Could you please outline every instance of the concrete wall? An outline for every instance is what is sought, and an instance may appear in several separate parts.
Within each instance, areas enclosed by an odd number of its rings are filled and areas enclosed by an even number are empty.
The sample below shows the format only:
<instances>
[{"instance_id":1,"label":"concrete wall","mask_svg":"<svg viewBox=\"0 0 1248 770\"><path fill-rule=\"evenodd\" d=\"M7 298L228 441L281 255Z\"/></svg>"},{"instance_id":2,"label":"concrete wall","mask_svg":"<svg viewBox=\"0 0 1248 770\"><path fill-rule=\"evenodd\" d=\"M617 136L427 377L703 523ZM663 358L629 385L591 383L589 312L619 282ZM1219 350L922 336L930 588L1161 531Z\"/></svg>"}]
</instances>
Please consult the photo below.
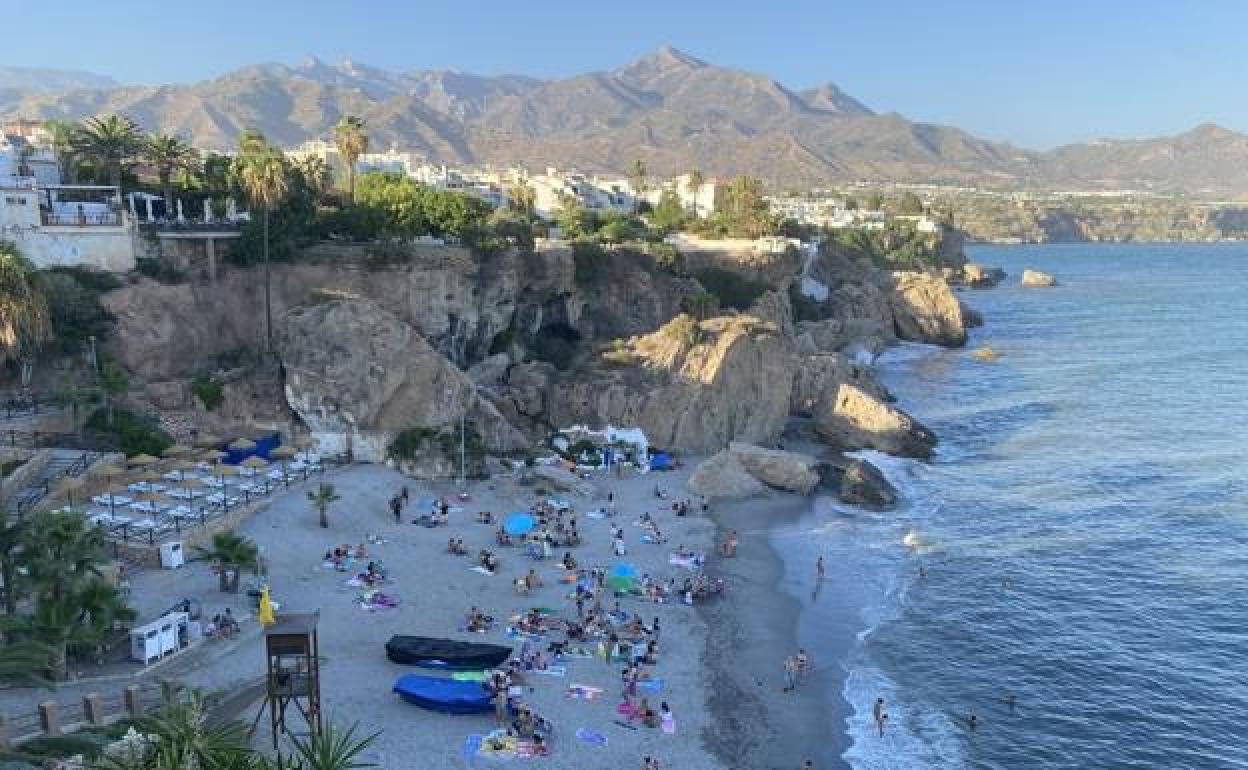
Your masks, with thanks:
<instances>
[{"instance_id":1,"label":"concrete wall","mask_svg":"<svg viewBox=\"0 0 1248 770\"><path fill-rule=\"evenodd\" d=\"M60 266L86 266L112 272L129 272L135 268L135 254L134 233L129 227L42 227L34 231L22 231L18 234L8 236L17 246L22 255L41 268Z\"/></svg>"}]
</instances>

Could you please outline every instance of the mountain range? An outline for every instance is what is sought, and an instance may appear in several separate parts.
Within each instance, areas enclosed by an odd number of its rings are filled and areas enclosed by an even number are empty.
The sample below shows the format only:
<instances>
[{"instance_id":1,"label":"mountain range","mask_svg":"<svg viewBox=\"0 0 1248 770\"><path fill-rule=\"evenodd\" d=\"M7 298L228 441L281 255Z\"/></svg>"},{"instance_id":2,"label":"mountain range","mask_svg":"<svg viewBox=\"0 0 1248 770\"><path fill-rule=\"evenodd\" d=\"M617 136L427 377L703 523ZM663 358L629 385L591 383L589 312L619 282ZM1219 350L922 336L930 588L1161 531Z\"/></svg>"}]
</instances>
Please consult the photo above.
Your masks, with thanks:
<instances>
[{"instance_id":1,"label":"mountain range","mask_svg":"<svg viewBox=\"0 0 1248 770\"><path fill-rule=\"evenodd\" d=\"M448 70L394 72L348 61L330 65L313 58L294 66L267 64L250 66L198 83L152 86L120 86L104 78L78 73L0 68L0 118L81 118L112 111L130 115L148 130L185 135L202 148L231 149L244 128L257 128L286 147L311 138L327 137L342 114L358 114L367 121L373 147L417 151L434 162L573 167L587 171L621 171L641 157L653 174L675 174L695 167L710 175L754 174L785 188L851 181L959 184L1008 189L1136 189L1224 196L1248 194L1248 136L1207 124L1177 136L1138 140L1102 140L1038 152L979 138L955 127L912 121L894 112L878 113L832 84L795 91L764 75L712 65L672 47L663 47L623 67L553 80L516 75L482 76Z\"/></svg>"}]
</instances>

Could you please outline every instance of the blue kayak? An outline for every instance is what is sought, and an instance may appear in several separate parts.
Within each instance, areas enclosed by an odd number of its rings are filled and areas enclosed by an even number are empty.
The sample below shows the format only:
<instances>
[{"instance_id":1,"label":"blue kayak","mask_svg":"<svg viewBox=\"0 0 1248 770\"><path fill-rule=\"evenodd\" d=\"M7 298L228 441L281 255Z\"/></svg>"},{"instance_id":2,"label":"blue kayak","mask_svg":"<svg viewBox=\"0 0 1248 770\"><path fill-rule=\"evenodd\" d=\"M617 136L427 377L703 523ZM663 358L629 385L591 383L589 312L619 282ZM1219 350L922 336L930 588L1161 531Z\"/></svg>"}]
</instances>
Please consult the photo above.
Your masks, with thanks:
<instances>
[{"instance_id":1,"label":"blue kayak","mask_svg":"<svg viewBox=\"0 0 1248 770\"><path fill-rule=\"evenodd\" d=\"M466 681L416 675L405 675L396 681L392 690L409 703L431 710L445 713L462 714L489 713L493 708L489 694L480 682Z\"/></svg>"}]
</instances>

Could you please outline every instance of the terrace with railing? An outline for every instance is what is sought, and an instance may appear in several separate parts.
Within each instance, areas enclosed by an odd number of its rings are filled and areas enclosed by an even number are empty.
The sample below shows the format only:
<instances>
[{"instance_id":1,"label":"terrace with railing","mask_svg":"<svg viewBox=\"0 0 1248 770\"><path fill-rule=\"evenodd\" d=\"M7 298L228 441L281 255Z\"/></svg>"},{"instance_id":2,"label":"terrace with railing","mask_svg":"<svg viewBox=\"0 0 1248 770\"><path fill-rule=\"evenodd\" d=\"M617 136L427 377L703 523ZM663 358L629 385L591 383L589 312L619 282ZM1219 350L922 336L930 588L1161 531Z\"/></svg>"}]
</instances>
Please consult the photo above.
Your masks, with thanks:
<instances>
[{"instance_id":1,"label":"terrace with railing","mask_svg":"<svg viewBox=\"0 0 1248 770\"><path fill-rule=\"evenodd\" d=\"M55 212L41 209L41 223L45 226L84 227L120 227L123 223L123 217L120 211L94 212L87 212L83 211L75 212Z\"/></svg>"}]
</instances>

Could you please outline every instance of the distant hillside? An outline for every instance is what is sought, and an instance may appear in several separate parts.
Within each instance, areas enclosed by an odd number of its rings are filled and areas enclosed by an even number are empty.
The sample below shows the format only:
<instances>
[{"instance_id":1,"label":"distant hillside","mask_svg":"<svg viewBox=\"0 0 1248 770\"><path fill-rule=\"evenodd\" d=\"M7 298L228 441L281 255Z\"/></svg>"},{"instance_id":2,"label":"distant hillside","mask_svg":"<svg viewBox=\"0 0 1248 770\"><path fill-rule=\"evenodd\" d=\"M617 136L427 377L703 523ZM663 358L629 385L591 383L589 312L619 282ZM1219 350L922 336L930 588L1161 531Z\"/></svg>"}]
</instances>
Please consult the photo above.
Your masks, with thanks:
<instances>
[{"instance_id":1,"label":"distant hillside","mask_svg":"<svg viewBox=\"0 0 1248 770\"><path fill-rule=\"evenodd\" d=\"M641 157L654 174L674 174L696 167L710 175L754 174L787 188L846 181L950 183L1008 188L1148 189L1229 195L1248 194L1248 137L1208 125L1179 136L1136 141L1101 141L1040 153L981 139L956 128L910 121L896 113L878 114L832 84L795 92L767 76L713 65L666 46L621 68L549 81L517 75L481 76L451 71L392 72L348 61L333 66L314 59L292 66L266 63L186 86L100 87L48 77L39 84L0 88L0 117L80 118L110 111L129 114L150 130L186 134L203 147L230 149L243 129L255 127L286 146L328 134L343 113L359 114L368 121L373 148L394 146L423 153L436 162L572 166L589 171L620 171Z\"/></svg>"},{"instance_id":2,"label":"distant hillside","mask_svg":"<svg viewBox=\"0 0 1248 770\"><path fill-rule=\"evenodd\" d=\"M118 83L109 77L81 71L40 68L13 67L0 65L0 90L9 90L27 92L54 92L78 89L104 89L118 87Z\"/></svg>"}]
</instances>

